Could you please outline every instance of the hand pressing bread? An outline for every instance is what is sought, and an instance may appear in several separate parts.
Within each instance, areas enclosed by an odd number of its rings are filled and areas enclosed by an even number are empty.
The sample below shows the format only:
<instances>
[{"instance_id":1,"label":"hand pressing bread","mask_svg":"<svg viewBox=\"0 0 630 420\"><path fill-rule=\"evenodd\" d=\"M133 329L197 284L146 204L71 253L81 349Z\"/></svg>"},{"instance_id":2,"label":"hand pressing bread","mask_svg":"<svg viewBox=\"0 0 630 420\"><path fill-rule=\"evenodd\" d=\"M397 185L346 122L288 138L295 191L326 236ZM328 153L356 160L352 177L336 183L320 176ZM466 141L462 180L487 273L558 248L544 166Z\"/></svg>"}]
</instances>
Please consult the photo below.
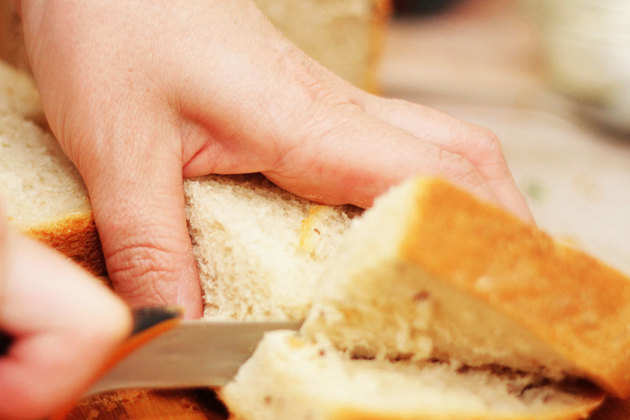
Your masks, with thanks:
<instances>
[{"instance_id":1,"label":"hand pressing bread","mask_svg":"<svg viewBox=\"0 0 630 420\"><path fill-rule=\"evenodd\" d=\"M375 97L358 90L325 70L284 39L249 0L218 1L214 0L193 1L139 0L118 3L101 0L50 2L23 0L21 6L27 51L50 127L86 182L109 273L117 291L133 305L174 304L184 305L190 318L201 314L200 290L185 217L182 178L214 173L220 174L261 172L279 186L306 198L330 204L348 203L365 207L390 186L413 174L439 175L530 220L531 216L506 167L496 136L486 130L417 105Z\"/></svg>"}]
</instances>

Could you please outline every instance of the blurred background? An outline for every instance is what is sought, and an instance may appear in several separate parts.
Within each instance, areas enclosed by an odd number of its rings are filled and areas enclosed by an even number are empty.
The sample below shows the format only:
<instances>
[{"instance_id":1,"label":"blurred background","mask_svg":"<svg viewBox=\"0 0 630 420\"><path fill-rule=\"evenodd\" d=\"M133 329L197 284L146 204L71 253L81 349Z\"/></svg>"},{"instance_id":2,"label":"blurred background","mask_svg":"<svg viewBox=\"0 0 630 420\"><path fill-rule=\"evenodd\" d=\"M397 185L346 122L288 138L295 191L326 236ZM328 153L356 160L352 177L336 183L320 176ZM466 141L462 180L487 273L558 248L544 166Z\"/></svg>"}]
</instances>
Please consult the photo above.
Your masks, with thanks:
<instances>
[{"instance_id":1,"label":"blurred background","mask_svg":"<svg viewBox=\"0 0 630 420\"><path fill-rule=\"evenodd\" d=\"M382 93L435 107L457 117L488 127L500 137L509 164L521 189L526 195L539 225L568 242L587 250L626 272L630 272L630 51L630 2L623 0L520 0L395 0L396 11L386 38L380 77Z\"/></svg>"}]
</instances>

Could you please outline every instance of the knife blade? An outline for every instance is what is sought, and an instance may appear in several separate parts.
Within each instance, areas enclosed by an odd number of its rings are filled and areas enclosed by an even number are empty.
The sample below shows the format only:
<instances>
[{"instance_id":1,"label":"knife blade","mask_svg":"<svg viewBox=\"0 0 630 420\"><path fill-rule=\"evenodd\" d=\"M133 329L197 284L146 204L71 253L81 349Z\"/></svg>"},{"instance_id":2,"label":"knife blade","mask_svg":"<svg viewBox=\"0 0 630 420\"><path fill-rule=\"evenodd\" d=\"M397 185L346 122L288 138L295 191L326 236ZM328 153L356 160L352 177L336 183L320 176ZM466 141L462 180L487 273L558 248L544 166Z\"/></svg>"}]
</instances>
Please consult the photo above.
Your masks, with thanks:
<instances>
[{"instance_id":1,"label":"knife blade","mask_svg":"<svg viewBox=\"0 0 630 420\"><path fill-rule=\"evenodd\" d=\"M300 326L301 322L258 322L186 320L179 322L176 326L164 332L126 356L92 385L84 396L88 396L97 393L127 388L179 388L223 386L234 377L239 368L252 354L265 332L281 329L297 330Z\"/></svg>"}]
</instances>

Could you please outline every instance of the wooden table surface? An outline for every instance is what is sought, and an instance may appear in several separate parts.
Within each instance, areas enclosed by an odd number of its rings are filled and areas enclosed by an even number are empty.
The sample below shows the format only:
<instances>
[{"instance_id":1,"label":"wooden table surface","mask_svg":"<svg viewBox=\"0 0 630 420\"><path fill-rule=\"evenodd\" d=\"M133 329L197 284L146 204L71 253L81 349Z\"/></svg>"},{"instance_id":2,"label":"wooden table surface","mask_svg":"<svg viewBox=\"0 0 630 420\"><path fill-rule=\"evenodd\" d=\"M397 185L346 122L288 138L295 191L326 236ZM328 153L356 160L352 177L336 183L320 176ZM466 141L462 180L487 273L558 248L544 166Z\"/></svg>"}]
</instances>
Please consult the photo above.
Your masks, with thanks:
<instances>
[{"instance_id":1,"label":"wooden table surface","mask_svg":"<svg viewBox=\"0 0 630 420\"><path fill-rule=\"evenodd\" d=\"M463 10L433 20L397 22L393 24L387 39L382 75L383 93L434 106L458 117L489 127L501 137L508 162L520 187L525 191L538 223L553 234L567 238L625 271L630 273L630 226L626 216L630 203L630 139L604 132L576 118L569 102L551 91L543 80L537 54L535 31L527 21L512 12L511 1L487 1L484 10ZM186 391L131 391L103 394L82 402L67 417L72 420L167 419L225 419L228 415L210 390ZM594 420L615 420L630 419L630 404L610 401L594 416Z\"/></svg>"}]
</instances>

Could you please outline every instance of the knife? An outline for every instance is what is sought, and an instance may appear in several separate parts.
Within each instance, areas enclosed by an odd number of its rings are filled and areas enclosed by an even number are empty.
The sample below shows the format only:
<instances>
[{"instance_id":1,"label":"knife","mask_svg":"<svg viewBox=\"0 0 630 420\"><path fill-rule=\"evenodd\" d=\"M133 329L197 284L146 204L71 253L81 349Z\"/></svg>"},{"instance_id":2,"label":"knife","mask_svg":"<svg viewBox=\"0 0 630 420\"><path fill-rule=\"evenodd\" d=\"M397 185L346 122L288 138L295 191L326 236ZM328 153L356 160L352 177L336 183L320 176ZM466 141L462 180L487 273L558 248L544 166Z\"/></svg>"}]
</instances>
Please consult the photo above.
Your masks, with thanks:
<instances>
[{"instance_id":1,"label":"knife","mask_svg":"<svg viewBox=\"0 0 630 420\"><path fill-rule=\"evenodd\" d=\"M87 396L97 393L127 388L170 388L215 387L223 386L234 377L239 368L252 354L265 332L281 329L297 330L300 326L301 322L251 322L231 321L179 320L179 312L166 308L145 308L134 312L134 332L111 362L105 372L89 389L83 396Z\"/></svg>"}]
</instances>

